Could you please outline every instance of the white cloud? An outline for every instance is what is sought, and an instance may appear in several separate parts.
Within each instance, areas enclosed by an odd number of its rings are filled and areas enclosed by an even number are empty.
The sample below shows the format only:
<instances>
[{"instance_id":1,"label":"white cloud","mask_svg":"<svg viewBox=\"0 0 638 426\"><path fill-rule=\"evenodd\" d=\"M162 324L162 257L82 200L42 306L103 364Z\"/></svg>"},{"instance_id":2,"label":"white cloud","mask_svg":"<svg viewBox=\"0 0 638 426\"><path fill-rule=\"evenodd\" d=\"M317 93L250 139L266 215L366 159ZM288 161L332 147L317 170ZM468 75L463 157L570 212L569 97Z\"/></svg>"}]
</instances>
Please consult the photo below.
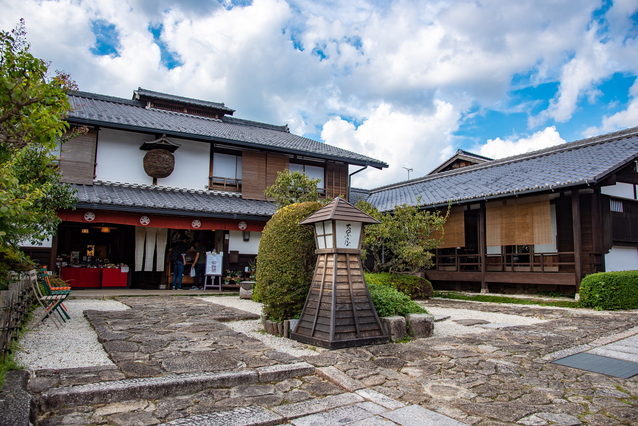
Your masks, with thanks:
<instances>
[{"instance_id":1,"label":"white cloud","mask_svg":"<svg viewBox=\"0 0 638 426\"><path fill-rule=\"evenodd\" d=\"M367 117L360 126L356 127L351 123L339 117L334 117L324 124L321 136L326 143L379 159L388 163L389 168L382 171L367 170L353 177L353 186L369 188L407 179L407 172L404 167L412 168L411 178L425 175L439 164L441 152L449 148L453 141L451 134L457 128L460 115L451 104L436 99L434 113L410 114L394 110L389 104L382 104L370 111Z\"/></svg>"},{"instance_id":2,"label":"white cloud","mask_svg":"<svg viewBox=\"0 0 638 426\"><path fill-rule=\"evenodd\" d=\"M495 159L498 159L534 151L565 143L566 141L562 139L554 126L553 126L537 132L528 137L524 138L500 139L502 138L490 139L484 145L477 147L480 155Z\"/></svg>"},{"instance_id":3,"label":"white cloud","mask_svg":"<svg viewBox=\"0 0 638 426\"><path fill-rule=\"evenodd\" d=\"M626 128L638 126L638 78L629 90L630 97L630 101L626 109L610 116L605 116L600 127L593 126L588 128L583 132L584 136L589 137Z\"/></svg>"},{"instance_id":4,"label":"white cloud","mask_svg":"<svg viewBox=\"0 0 638 426\"><path fill-rule=\"evenodd\" d=\"M638 54L631 15L638 9L634 0L617 0L606 14L608 25L592 23L592 13L601 6L599 0L520 0L515 2L448 0L353 0L349 2L304 0L254 0L247 6L230 7L232 2L117 0L58 0L0 0L0 29L12 29L20 17L25 17L33 54L52 61L52 68L68 71L84 90L129 98L137 87L223 102L237 110L237 117L289 125L292 131L316 137L320 132L324 140L390 162L390 170L356 175L356 183L365 187L407 178L404 166L414 168L413 176L424 175L457 149L453 133L468 110L528 113L535 108L537 99L521 99L513 104L508 96L513 84L560 83L558 92L547 109L529 120L532 127L570 120L582 100L599 101L598 83L618 72L638 75ZM97 19L114 25L119 37L119 57L97 56L90 52L96 41L90 24ZM161 39L183 64L169 71L162 63L161 52L148 29L162 24ZM599 129L617 127L636 119L634 102L625 112L606 118ZM526 139L493 139L520 147L537 135L551 136L546 129Z\"/></svg>"}]
</instances>

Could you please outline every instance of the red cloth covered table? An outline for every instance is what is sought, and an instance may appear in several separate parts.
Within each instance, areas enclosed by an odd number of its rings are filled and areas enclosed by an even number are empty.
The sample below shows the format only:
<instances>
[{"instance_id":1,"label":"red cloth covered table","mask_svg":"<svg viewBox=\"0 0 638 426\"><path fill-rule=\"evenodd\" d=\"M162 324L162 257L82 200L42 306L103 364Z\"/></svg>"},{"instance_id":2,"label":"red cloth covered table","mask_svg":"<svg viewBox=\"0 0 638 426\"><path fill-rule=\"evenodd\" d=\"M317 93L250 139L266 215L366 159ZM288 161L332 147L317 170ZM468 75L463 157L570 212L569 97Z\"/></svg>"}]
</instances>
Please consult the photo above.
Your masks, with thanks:
<instances>
[{"instance_id":1,"label":"red cloth covered table","mask_svg":"<svg viewBox=\"0 0 638 426\"><path fill-rule=\"evenodd\" d=\"M128 272L121 272L121 268L102 268L102 287L127 287L128 283Z\"/></svg>"},{"instance_id":2,"label":"red cloth covered table","mask_svg":"<svg viewBox=\"0 0 638 426\"><path fill-rule=\"evenodd\" d=\"M101 268L82 268L64 267L62 270L62 279L69 282L72 288L100 288L101 284Z\"/></svg>"}]
</instances>

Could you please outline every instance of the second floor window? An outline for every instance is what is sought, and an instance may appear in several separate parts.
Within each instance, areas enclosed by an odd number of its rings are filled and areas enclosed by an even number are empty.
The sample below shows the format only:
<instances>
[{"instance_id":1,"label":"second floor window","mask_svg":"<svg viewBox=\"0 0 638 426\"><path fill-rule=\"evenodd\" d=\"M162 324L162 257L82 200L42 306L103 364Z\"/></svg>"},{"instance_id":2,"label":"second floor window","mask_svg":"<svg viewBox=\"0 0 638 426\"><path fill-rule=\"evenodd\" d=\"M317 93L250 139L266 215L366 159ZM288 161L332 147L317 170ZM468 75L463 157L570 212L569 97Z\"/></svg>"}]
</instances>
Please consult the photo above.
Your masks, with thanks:
<instances>
[{"instance_id":1,"label":"second floor window","mask_svg":"<svg viewBox=\"0 0 638 426\"><path fill-rule=\"evenodd\" d=\"M242 170L242 156L218 153L213 153L213 166L210 189L214 189L237 190L241 190Z\"/></svg>"},{"instance_id":2,"label":"second floor window","mask_svg":"<svg viewBox=\"0 0 638 426\"><path fill-rule=\"evenodd\" d=\"M290 172L297 172L304 173L307 177L317 179L321 179L317 186L321 194L325 190L324 179L324 168L322 167L313 166L300 164L290 163L289 168Z\"/></svg>"}]
</instances>

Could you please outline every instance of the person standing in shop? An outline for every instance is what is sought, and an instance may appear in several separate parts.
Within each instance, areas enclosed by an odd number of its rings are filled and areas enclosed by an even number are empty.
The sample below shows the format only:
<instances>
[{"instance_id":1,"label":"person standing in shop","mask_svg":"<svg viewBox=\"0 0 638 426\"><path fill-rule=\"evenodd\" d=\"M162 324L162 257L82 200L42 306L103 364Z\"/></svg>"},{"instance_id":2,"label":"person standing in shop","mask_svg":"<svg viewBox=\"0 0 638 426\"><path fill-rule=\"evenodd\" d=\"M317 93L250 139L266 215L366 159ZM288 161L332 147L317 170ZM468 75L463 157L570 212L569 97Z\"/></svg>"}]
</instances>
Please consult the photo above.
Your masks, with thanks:
<instances>
[{"instance_id":1,"label":"person standing in shop","mask_svg":"<svg viewBox=\"0 0 638 426\"><path fill-rule=\"evenodd\" d=\"M186 245L187 238L185 235L181 235L178 242L173 245L171 253L171 260L173 263L172 290L181 289L185 261L185 257L187 249L187 243Z\"/></svg>"},{"instance_id":2,"label":"person standing in shop","mask_svg":"<svg viewBox=\"0 0 638 426\"><path fill-rule=\"evenodd\" d=\"M195 274L194 287L203 289L204 287L205 279L204 275L206 263L206 248L204 244L200 241L196 241L195 244L196 254L192 266L195 270Z\"/></svg>"}]
</instances>

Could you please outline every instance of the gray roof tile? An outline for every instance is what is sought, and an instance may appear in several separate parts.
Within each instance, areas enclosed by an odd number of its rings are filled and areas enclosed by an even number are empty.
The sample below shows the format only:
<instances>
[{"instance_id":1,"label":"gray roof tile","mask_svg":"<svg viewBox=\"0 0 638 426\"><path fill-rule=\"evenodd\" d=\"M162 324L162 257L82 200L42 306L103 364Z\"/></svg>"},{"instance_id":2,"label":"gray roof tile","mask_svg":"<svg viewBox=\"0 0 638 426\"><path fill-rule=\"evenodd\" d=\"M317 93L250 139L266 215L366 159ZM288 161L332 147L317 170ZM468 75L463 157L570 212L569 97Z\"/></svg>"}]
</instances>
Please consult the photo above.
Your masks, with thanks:
<instances>
[{"instance_id":1,"label":"gray roof tile","mask_svg":"<svg viewBox=\"0 0 638 426\"><path fill-rule=\"evenodd\" d=\"M406 204L415 205L421 196L421 206L435 206L445 204L450 201L461 202L527 193L598 182L619 167L638 157L638 127L557 146L538 151L483 163L370 190L368 201L382 211L392 210L397 205Z\"/></svg>"},{"instance_id":2,"label":"gray roof tile","mask_svg":"<svg viewBox=\"0 0 638 426\"><path fill-rule=\"evenodd\" d=\"M91 124L124 129L139 130L201 140L226 143L258 148L267 148L276 151L347 162L351 164L364 165L380 168L389 167L385 162L353 152L289 133L285 126L276 126L228 117L221 119L197 116L171 111L145 108L145 103L83 92L70 92L69 97L73 110L68 117L68 121L75 124Z\"/></svg>"},{"instance_id":3,"label":"gray roof tile","mask_svg":"<svg viewBox=\"0 0 638 426\"><path fill-rule=\"evenodd\" d=\"M276 211L275 204L267 201L251 200L242 199L240 195L235 193L210 192L206 191L120 183L104 182L97 181L92 185L72 184L73 188L77 189L78 206L83 207L89 204L101 206L106 208L111 206L126 210L137 211L155 210L159 213L172 214L179 214L183 212L199 213L200 215L209 217L252 216L256 218L270 218Z\"/></svg>"}]
</instances>

